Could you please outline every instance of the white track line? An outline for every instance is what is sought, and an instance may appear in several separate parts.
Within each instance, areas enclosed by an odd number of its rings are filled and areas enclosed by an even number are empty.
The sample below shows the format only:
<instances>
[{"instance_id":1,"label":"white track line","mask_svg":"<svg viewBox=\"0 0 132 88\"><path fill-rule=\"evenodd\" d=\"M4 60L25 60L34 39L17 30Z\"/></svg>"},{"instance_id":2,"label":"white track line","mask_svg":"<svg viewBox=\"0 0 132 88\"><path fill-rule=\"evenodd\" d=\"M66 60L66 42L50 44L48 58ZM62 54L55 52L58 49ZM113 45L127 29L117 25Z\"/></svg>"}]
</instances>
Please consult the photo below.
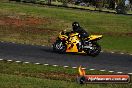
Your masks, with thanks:
<instances>
[{"instance_id":1,"label":"white track line","mask_svg":"<svg viewBox=\"0 0 132 88\"><path fill-rule=\"evenodd\" d=\"M14 60L6 60L10 62ZM14 61L18 63L22 61ZM55 67L59 65L51 65ZM70 66L62 66L66 68ZM115 71L107 71L112 73ZM26 64L30 62L24 62L22 63L26 63ZM116 73L120 73L120 74L124 72L118 72ZM75 69L76 68L78 67L71 67ZM44 64L46 66L50 64ZM105 71L107 70L99 70L101 71ZM132 73L127 73L131 75L132 75ZM41 64L39 63L33 63L36 64ZM96 70L94 69L88 69L91 70ZM3 59L0 59L1 62ZM85 69L87 68L83 68L81 69ZM132 54L131 53L131 55L132 55Z\"/></svg>"},{"instance_id":2,"label":"white track line","mask_svg":"<svg viewBox=\"0 0 132 88\"><path fill-rule=\"evenodd\" d=\"M68 68L70 66L63 66L64 68Z\"/></svg>"},{"instance_id":3,"label":"white track line","mask_svg":"<svg viewBox=\"0 0 132 88\"><path fill-rule=\"evenodd\" d=\"M45 64L43 65L48 66L50 64Z\"/></svg>"},{"instance_id":4,"label":"white track line","mask_svg":"<svg viewBox=\"0 0 132 88\"><path fill-rule=\"evenodd\" d=\"M113 73L115 71L109 71L107 72Z\"/></svg>"},{"instance_id":5,"label":"white track line","mask_svg":"<svg viewBox=\"0 0 132 88\"><path fill-rule=\"evenodd\" d=\"M14 61L18 63L22 61Z\"/></svg>"},{"instance_id":6,"label":"white track line","mask_svg":"<svg viewBox=\"0 0 132 88\"><path fill-rule=\"evenodd\" d=\"M131 53L130 55L132 55Z\"/></svg>"},{"instance_id":7,"label":"white track line","mask_svg":"<svg viewBox=\"0 0 132 88\"><path fill-rule=\"evenodd\" d=\"M39 65L41 63L35 63L33 64Z\"/></svg>"},{"instance_id":8,"label":"white track line","mask_svg":"<svg viewBox=\"0 0 132 88\"><path fill-rule=\"evenodd\" d=\"M1 62L3 59L0 59Z\"/></svg>"},{"instance_id":9,"label":"white track line","mask_svg":"<svg viewBox=\"0 0 132 88\"><path fill-rule=\"evenodd\" d=\"M110 53L114 53L116 52L112 52Z\"/></svg>"},{"instance_id":10,"label":"white track line","mask_svg":"<svg viewBox=\"0 0 132 88\"><path fill-rule=\"evenodd\" d=\"M132 73L127 73L130 75L132 75Z\"/></svg>"},{"instance_id":11,"label":"white track line","mask_svg":"<svg viewBox=\"0 0 132 88\"><path fill-rule=\"evenodd\" d=\"M75 69L76 68L78 67L71 67Z\"/></svg>"},{"instance_id":12,"label":"white track line","mask_svg":"<svg viewBox=\"0 0 132 88\"><path fill-rule=\"evenodd\" d=\"M96 70L94 69L88 69L91 70Z\"/></svg>"},{"instance_id":13,"label":"white track line","mask_svg":"<svg viewBox=\"0 0 132 88\"><path fill-rule=\"evenodd\" d=\"M120 74L124 72L116 72Z\"/></svg>"},{"instance_id":14,"label":"white track line","mask_svg":"<svg viewBox=\"0 0 132 88\"><path fill-rule=\"evenodd\" d=\"M13 60L8 60L6 61L11 62Z\"/></svg>"},{"instance_id":15,"label":"white track line","mask_svg":"<svg viewBox=\"0 0 132 88\"><path fill-rule=\"evenodd\" d=\"M57 67L59 65L53 65L51 66Z\"/></svg>"},{"instance_id":16,"label":"white track line","mask_svg":"<svg viewBox=\"0 0 132 88\"><path fill-rule=\"evenodd\" d=\"M81 68L85 70L87 69L85 68Z\"/></svg>"},{"instance_id":17,"label":"white track line","mask_svg":"<svg viewBox=\"0 0 132 88\"><path fill-rule=\"evenodd\" d=\"M30 62L23 62L27 64Z\"/></svg>"},{"instance_id":18,"label":"white track line","mask_svg":"<svg viewBox=\"0 0 132 88\"><path fill-rule=\"evenodd\" d=\"M123 54L125 53L121 53L119 54Z\"/></svg>"},{"instance_id":19,"label":"white track line","mask_svg":"<svg viewBox=\"0 0 132 88\"><path fill-rule=\"evenodd\" d=\"M105 70L99 70L102 71L107 71Z\"/></svg>"}]
</instances>

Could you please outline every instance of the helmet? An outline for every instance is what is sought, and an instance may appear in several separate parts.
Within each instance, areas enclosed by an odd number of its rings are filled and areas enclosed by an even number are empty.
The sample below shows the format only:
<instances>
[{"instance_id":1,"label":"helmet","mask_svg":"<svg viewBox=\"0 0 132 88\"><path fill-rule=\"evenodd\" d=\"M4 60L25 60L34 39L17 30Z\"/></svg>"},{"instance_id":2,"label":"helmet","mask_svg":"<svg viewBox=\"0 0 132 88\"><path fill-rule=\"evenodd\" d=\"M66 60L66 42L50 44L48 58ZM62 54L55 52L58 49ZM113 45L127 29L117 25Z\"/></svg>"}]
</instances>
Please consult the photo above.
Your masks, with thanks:
<instances>
[{"instance_id":1,"label":"helmet","mask_svg":"<svg viewBox=\"0 0 132 88\"><path fill-rule=\"evenodd\" d=\"M72 25L74 27L79 27L80 26L78 22L73 22Z\"/></svg>"},{"instance_id":2,"label":"helmet","mask_svg":"<svg viewBox=\"0 0 132 88\"><path fill-rule=\"evenodd\" d=\"M79 28L77 27L81 27L80 26L78 22L74 22L72 23L73 31L75 31Z\"/></svg>"}]
</instances>

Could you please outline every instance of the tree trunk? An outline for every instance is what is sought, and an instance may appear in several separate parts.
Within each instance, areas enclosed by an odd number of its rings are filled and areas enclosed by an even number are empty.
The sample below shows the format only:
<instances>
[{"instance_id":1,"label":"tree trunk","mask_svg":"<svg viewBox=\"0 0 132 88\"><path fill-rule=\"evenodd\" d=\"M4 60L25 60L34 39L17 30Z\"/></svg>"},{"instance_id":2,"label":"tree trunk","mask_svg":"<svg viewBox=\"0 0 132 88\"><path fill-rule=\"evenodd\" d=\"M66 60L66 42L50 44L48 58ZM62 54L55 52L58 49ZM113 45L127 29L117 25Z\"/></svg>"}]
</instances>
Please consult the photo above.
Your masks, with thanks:
<instances>
[{"instance_id":1,"label":"tree trunk","mask_svg":"<svg viewBox=\"0 0 132 88\"><path fill-rule=\"evenodd\" d=\"M48 4L51 5L51 0L48 0Z\"/></svg>"}]
</instances>

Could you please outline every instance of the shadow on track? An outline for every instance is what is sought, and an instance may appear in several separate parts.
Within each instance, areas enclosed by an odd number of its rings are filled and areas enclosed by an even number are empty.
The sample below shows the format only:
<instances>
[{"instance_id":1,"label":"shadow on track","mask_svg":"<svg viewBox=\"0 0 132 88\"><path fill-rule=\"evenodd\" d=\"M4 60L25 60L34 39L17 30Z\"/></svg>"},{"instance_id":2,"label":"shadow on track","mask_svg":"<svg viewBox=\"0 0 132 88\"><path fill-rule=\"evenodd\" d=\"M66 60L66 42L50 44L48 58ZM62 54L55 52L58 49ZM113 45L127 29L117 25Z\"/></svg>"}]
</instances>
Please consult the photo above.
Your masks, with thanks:
<instances>
[{"instance_id":1,"label":"shadow on track","mask_svg":"<svg viewBox=\"0 0 132 88\"><path fill-rule=\"evenodd\" d=\"M68 53L64 52L66 53L61 53L53 51L53 50L54 49L50 48L44 47L46 48L43 48L40 50L48 53L60 54L65 55L72 55L85 56L89 56L87 54L83 53Z\"/></svg>"}]
</instances>

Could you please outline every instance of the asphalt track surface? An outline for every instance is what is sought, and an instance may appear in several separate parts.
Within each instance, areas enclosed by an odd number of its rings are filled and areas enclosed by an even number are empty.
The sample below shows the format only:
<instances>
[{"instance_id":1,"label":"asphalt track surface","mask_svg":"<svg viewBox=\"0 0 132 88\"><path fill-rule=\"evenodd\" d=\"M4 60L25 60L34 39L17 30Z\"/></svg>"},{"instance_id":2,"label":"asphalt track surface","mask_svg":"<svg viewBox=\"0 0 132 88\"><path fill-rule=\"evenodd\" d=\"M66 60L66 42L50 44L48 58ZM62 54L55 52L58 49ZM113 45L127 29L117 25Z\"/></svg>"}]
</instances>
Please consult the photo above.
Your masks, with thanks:
<instances>
[{"instance_id":1,"label":"asphalt track surface","mask_svg":"<svg viewBox=\"0 0 132 88\"><path fill-rule=\"evenodd\" d=\"M132 71L132 55L128 55L122 54L124 55L119 54L105 53L100 53L100 55L96 57L87 56L83 55L69 54L61 54L55 53L53 52L51 47L41 46L28 45L20 44L16 44L3 42L0 42L0 60L1 58L7 60L9 59L12 60L26 61L29 62L45 64L55 65L66 66L70 66L74 67L82 65L82 66L88 68L86 69L90 69L92 68L97 70L101 70L104 69L109 71L111 70L116 72L131 73Z\"/></svg>"}]
</instances>

